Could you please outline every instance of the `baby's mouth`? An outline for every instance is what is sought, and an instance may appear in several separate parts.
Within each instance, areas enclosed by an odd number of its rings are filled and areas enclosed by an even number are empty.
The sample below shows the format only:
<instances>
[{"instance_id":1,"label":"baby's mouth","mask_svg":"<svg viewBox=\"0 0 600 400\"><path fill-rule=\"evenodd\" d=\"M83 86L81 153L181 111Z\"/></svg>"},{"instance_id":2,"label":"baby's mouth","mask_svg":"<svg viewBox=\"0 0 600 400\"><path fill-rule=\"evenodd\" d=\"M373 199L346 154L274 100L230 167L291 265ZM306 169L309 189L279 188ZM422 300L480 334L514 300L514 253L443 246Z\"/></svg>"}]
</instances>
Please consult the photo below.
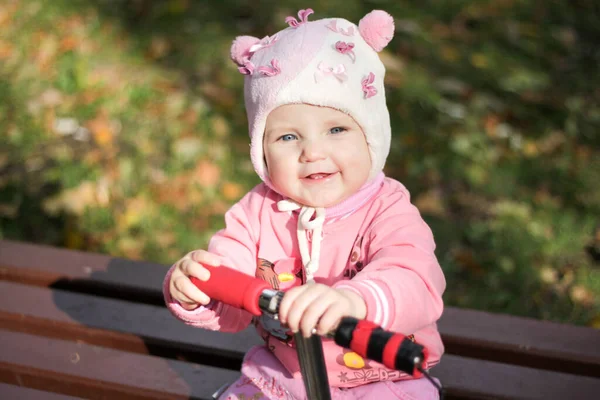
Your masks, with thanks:
<instances>
[{"instance_id":1,"label":"baby's mouth","mask_svg":"<svg viewBox=\"0 0 600 400\"><path fill-rule=\"evenodd\" d=\"M331 173L314 173L316 174L311 174L305 177L305 179L318 180L326 178L332 175Z\"/></svg>"}]
</instances>

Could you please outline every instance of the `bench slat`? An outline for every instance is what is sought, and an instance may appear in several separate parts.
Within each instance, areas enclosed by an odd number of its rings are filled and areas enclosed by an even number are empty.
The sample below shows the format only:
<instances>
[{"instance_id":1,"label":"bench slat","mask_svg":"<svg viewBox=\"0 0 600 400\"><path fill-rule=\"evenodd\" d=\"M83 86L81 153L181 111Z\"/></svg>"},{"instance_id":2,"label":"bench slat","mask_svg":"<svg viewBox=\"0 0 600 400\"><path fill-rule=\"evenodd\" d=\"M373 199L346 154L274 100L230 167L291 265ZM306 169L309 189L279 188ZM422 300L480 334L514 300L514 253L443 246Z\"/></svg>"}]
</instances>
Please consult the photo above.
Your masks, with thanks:
<instances>
[{"instance_id":1,"label":"bench slat","mask_svg":"<svg viewBox=\"0 0 600 400\"><path fill-rule=\"evenodd\" d=\"M0 383L0 398L5 399L16 399L39 400L74 400L81 399L80 397L76 397L43 391L38 390L25 387Z\"/></svg>"},{"instance_id":2,"label":"bench slat","mask_svg":"<svg viewBox=\"0 0 600 400\"><path fill-rule=\"evenodd\" d=\"M445 386L449 399L453 398L470 399L523 399L534 400L597 399L600 392L600 378L576 376L569 374L536 369L450 355L445 355L440 364L431 370L431 374L440 379Z\"/></svg>"},{"instance_id":3,"label":"bench slat","mask_svg":"<svg viewBox=\"0 0 600 400\"><path fill-rule=\"evenodd\" d=\"M250 344L240 341L224 340L236 336L223 334L215 341L217 333L185 326L174 318L163 308L60 291L0 281L0 327L22 331L29 330L36 334L87 342L142 353L177 355L189 359L196 359L204 363L209 356L202 356L206 349L196 347L196 343L215 346L219 352L232 354L239 361ZM441 364L432 370L433 375L439 377L447 386L448 398L480 398L485 395L494 398L502 398L501 394L508 393L510 398L560 398L566 392L562 389L565 385L571 394L576 393L583 399L590 389L600 390L600 379L581 377L486 361L446 355ZM136 339L140 323L144 324L144 340ZM24 301L16 303L7 300L13 298L18 292ZM179 350L175 353L171 352L172 347ZM125 339L117 335L121 331ZM58 332L58 336L54 336L53 332ZM128 348L129 343L135 343Z\"/></svg>"},{"instance_id":4,"label":"bench slat","mask_svg":"<svg viewBox=\"0 0 600 400\"><path fill-rule=\"evenodd\" d=\"M600 377L600 331L594 329L526 318L457 308L447 307L438 325L448 353L464 356L517 364L525 366L558 371L567 371L573 374Z\"/></svg>"},{"instance_id":5,"label":"bench slat","mask_svg":"<svg viewBox=\"0 0 600 400\"><path fill-rule=\"evenodd\" d=\"M85 344L7 331L0 329L0 342L3 346L3 350L0 354L0 381L14 385L18 384L32 388L88 398L132 399L155 399L178 398L206 399L223 384L234 380L239 376L238 372L173 360L167 360L157 357L124 352Z\"/></svg>"},{"instance_id":6,"label":"bench slat","mask_svg":"<svg viewBox=\"0 0 600 400\"><path fill-rule=\"evenodd\" d=\"M161 288L168 267L160 264L122 259L99 254L56 248L44 245L31 244L7 240L0 240L0 279L41 286L49 286L125 299L140 302L151 303L159 305L164 304Z\"/></svg>"},{"instance_id":7,"label":"bench slat","mask_svg":"<svg viewBox=\"0 0 600 400\"><path fill-rule=\"evenodd\" d=\"M0 281L0 328L62 339L78 340L97 345L146 354L161 355L193 362L206 363L212 358L212 365L238 370L244 354L252 345L263 344L253 326L237 334L229 334L204 330L199 334L199 329L184 324L173 317L165 307L134 303L53 289L37 287L4 281Z\"/></svg>"},{"instance_id":8,"label":"bench slat","mask_svg":"<svg viewBox=\"0 0 600 400\"><path fill-rule=\"evenodd\" d=\"M448 353L557 371L568 371L577 374L600 377L600 336L594 329L463 309L447 307L438 325ZM82 287L88 292L107 291L114 297L160 305L162 301L161 286L167 267L157 264L127 260L113 257L6 240L1 240L0 245L0 278L30 284L77 290Z\"/></svg>"}]
</instances>

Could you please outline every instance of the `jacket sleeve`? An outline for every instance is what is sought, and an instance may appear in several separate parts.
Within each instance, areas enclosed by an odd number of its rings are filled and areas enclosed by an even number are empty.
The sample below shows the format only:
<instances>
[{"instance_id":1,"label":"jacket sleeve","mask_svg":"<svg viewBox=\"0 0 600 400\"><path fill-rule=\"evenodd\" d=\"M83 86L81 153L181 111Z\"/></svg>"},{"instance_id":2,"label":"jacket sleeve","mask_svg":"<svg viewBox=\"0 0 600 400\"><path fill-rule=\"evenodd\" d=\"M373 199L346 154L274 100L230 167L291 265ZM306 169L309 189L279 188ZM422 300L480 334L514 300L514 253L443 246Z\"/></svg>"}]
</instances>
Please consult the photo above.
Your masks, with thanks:
<instances>
[{"instance_id":1,"label":"jacket sleeve","mask_svg":"<svg viewBox=\"0 0 600 400\"><path fill-rule=\"evenodd\" d=\"M365 300L367 307L367 319L387 329L406 334L412 334L438 320L443 310L442 296L446 283L443 273L434 253L435 243L431 230L422 218L416 207L411 204L408 192L403 188L382 200L386 205L365 234L367 255L365 268L352 279L339 282L333 287L353 290Z\"/></svg>"},{"instance_id":2,"label":"jacket sleeve","mask_svg":"<svg viewBox=\"0 0 600 400\"><path fill-rule=\"evenodd\" d=\"M222 256L222 266L233 268L252 276L255 276L257 251L259 218L258 214L264 195L265 188L259 185L231 208L225 215L225 228L216 233L210 240L207 251ZM170 296L168 285L172 268L165 278L163 286L163 294L168 308L173 315L187 324L212 330L219 330L225 332L237 332L246 328L251 321L252 315L246 311L232 307L214 300L206 306L202 306L190 311L186 310L175 300Z\"/></svg>"}]
</instances>

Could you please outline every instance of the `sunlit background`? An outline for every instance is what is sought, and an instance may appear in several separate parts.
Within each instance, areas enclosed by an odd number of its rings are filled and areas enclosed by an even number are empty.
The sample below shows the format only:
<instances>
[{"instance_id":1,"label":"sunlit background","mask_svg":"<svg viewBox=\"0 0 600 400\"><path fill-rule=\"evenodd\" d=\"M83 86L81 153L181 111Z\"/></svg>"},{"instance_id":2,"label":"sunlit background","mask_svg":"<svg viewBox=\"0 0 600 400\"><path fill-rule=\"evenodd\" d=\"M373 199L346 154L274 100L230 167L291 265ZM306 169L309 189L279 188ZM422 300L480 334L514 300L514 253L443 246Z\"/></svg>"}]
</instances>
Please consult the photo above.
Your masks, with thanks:
<instances>
[{"instance_id":1,"label":"sunlit background","mask_svg":"<svg viewBox=\"0 0 600 400\"><path fill-rule=\"evenodd\" d=\"M387 68L386 84L394 138L385 173L405 183L439 243L437 253L447 276L446 304L600 327L600 3L594 0L552 1L515 0L391 1L326 0L321 1L145 0L1 0L0 11L0 237L170 264L191 249L204 247L212 233L223 226L223 212L259 181L251 167L242 94L243 78L229 59L229 46L236 35L268 36L286 27L284 18L310 6L316 13L310 18L343 17L356 23L371 9L383 9L395 16L396 36L381 56Z\"/></svg>"}]
</instances>

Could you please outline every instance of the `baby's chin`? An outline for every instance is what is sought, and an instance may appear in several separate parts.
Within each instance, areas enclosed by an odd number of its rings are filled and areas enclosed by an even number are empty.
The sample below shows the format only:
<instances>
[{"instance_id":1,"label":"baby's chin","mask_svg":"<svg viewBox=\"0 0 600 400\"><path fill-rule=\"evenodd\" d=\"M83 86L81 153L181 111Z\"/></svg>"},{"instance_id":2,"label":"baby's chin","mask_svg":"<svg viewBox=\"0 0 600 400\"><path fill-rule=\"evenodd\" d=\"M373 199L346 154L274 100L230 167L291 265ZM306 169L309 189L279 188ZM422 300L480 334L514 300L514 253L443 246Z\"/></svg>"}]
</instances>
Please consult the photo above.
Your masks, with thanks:
<instances>
[{"instance_id":1,"label":"baby's chin","mask_svg":"<svg viewBox=\"0 0 600 400\"><path fill-rule=\"evenodd\" d=\"M347 197L340 197L332 199L317 199L295 198L292 196L287 196L292 200L299 204L307 207L318 208L329 208L337 205L343 201L347 199Z\"/></svg>"}]
</instances>

